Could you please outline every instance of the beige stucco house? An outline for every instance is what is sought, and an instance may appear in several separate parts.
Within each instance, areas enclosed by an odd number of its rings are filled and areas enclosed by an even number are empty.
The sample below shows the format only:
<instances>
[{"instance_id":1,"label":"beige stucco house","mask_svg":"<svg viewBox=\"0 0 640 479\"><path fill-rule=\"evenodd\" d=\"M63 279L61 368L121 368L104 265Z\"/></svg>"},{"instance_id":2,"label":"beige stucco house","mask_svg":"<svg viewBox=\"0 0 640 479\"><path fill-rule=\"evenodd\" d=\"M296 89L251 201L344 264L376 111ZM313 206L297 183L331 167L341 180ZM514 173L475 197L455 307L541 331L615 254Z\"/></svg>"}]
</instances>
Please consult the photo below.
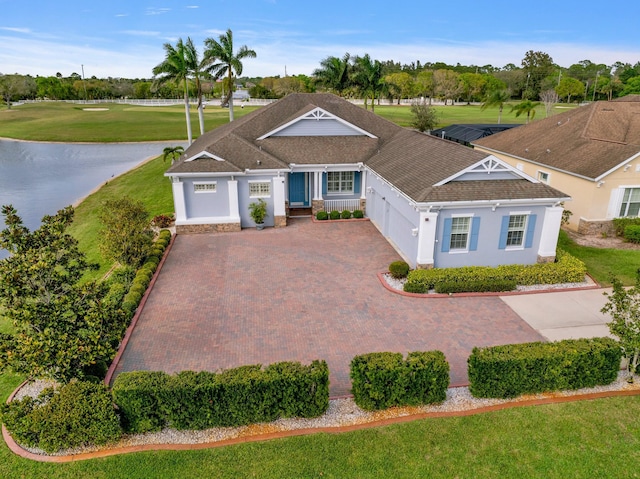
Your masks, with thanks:
<instances>
[{"instance_id":1,"label":"beige stucco house","mask_svg":"<svg viewBox=\"0 0 640 479\"><path fill-rule=\"evenodd\" d=\"M566 111L560 114L478 140L474 144L475 149L491 154L542 182L569 194L573 200L564 206L572 212L569 228L587 234L612 233L612 218L627 216L640 216L640 95L631 95L611 101L601 101Z\"/></svg>"}]
</instances>

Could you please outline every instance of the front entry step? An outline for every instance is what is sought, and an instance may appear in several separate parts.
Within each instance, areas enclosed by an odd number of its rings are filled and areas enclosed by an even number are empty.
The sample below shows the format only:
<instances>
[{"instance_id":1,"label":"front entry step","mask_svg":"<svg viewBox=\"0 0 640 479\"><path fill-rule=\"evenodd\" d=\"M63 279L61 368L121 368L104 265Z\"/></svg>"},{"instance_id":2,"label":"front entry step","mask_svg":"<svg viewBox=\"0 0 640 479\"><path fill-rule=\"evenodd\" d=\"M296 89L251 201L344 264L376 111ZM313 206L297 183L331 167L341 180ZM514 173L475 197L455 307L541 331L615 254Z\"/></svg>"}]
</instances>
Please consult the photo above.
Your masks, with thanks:
<instances>
[{"instance_id":1,"label":"front entry step","mask_svg":"<svg viewBox=\"0 0 640 479\"><path fill-rule=\"evenodd\" d=\"M309 207L305 208L290 208L289 215L290 217L303 216L311 216L312 214L312 209Z\"/></svg>"}]
</instances>

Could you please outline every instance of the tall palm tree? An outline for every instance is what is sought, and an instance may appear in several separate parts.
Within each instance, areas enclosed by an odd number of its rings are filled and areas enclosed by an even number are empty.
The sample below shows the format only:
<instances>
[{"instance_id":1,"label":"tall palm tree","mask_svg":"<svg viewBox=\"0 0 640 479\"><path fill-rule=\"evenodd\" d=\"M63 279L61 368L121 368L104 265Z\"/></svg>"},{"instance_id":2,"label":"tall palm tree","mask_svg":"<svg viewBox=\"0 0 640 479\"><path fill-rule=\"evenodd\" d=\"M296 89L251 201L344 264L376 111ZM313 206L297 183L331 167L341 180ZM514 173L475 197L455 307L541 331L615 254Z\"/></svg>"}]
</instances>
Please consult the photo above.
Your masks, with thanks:
<instances>
[{"instance_id":1,"label":"tall palm tree","mask_svg":"<svg viewBox=\"0 0 640 479\"><path fill-rule=\"evenodd\" d=\"M195 83L196 92L198 104L197 105L200 131L200 135L204 134L203 96L202 85L203 65L199 58L197 50L193 43L192 39L189 36L185 45L185 53L190 75L192 75Z\"/></svg>"},{"instance_id":2,"label":"tall palm tree","mask_svg":"<svg viewBox=\"0 0 640 479\"><path fill-rule=\"evenodd\" d=\"M318 83L322 85L329 90L335 91L338 95L342 95L344 91L349 85L350 61L350 54L347 53L341 58L330 56L321 61L321 68L314 70L313 75Z\"/></svg>"},{"instance_id":3,"label":"tall palm tree","mask_svg":"<svg viewBox=\"0 0 640 479\"><path fill-rule=\"evenodd\" d=\"M510 98L510 96L507 90L491 90L488 94L485 100L481 106L481 110L483 111L488 108L493 107L499 107L498 124L502 123L501 122L501 118L504 106Z\"/></svg>"},{"instance_id":4,"label":"tall palm tree","mask_svg":"<svg viewBox=\"0 0 640 479\"><path fill-rule=\"evenodd\" d=\"M188 140L190 145L192 142L192 132L190 118L188 84L188 79L190 72L190 67L185 45L180 38L174 48L170 43L165 43L163 47L165 51L165 57L164 61L157 65L152 70L154 77L159 76L153 80L156 86L168 82L172 82L179 86L182 82L184 89L185 113L186 117Z\"/></svg>"},{"instance_id":5,"label":"tall palm tree","mask_svg":"<svg viewBox=\"0 0 640 479\"><path fill-rule=\"evenodd\" d=\"M540 102L533 102L530 100L524 100L519 103L515 105L511 108L511 112L516 111L516 117L526 113L527 117L526 124L528 124L530 119L532 119L535 117L536 107L540 105Z\"/></svg>"},{"instance_id":6,"label":"tall palm tree","mask_svg":"<svg viewBox=\"0 0 640 479\"><path fill-rule=\"evenodd\" d=\"M365 110L367 107L367 95L371 95L371 99L372 111L374 111L375 98L382 88L382 64L377 60L372 61L368 53L361 57L356 57L352 80L361 90L365 96Z\"/></svg>"},{"instance_id":7,"label":"tall palm tree","mask_svg":"<svg viewBox=\"0 0 640 479\"><path fill-rule=\"evenodd\" d=\"M233 105L233 79L234 73L238 76L242 75L243 67L242 60L245 58L254 58L257 56L255 51L250 49L244 44L234 55L233 44L233 37L232 32L229 28L225 34L219 35L219 42L212 38L205 39L205 48L203 62L206 72L210 73L216 79L221 77L226 74L229 82L229 87L226 99L222 103L228 103L229 107L229 114L230 122L234 120Z\"/></svg>"}]
</instances>

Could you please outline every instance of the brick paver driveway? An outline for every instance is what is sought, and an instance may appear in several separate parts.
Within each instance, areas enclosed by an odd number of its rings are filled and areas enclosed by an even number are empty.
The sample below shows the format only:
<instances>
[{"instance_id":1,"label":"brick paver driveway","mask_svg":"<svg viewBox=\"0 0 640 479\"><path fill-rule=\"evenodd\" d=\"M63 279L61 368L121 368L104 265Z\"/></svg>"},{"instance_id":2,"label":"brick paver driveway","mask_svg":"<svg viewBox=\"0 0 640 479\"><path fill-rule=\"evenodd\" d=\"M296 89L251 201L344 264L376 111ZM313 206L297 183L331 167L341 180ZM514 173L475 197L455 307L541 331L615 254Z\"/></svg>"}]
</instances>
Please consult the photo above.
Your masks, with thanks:
<instances>
[{"instance_id":1,"label":"brick paver driveway","mask_svg":"<svg viewBox=\"0 0 640 479\"><path fill-rule=\"evenodd\" d=\"M472 347L542 340L540 336L497 297L428 299L404 297L386 290L375 275L386 270L389 263L400 258L370 222L314 223L307 219L291 219L289 227L262 231L246 230L239 233L183 235L177 237L116 371L161 370L171 373L183 370L216 370L249 364L294 360L306 363L314 359L325 359L329 364L331 397L350 394L349 365L354 355L378 351L408 352L438 349L444 352L451 366L451 385L466 384L466 360Z\"/></svg>"}]
</instances>

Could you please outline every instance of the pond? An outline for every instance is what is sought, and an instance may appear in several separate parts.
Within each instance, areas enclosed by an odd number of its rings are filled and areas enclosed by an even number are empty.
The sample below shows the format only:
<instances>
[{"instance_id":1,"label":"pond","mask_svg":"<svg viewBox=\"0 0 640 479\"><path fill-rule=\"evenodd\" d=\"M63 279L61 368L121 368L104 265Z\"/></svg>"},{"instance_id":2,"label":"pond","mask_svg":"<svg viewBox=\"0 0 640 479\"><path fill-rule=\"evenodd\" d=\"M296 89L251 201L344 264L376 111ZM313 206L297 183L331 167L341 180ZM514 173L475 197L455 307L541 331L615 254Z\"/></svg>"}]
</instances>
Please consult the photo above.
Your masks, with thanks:
<instances>
[{"instance_id":1,"label":"pond","mask_svg":"<svg viewBox=\"0 0 640 479\"><path fill-rule=\"evenodd\" d=\"M175 142L120 143L108 144L28 142L9 140L0 140L0 205L13 204L27 227L32 230L38 227L43 216L54 214L61 208L77 202L106 181L134 167L149 158L159 156L166 146L176 146ZM0 250L0 259L7 256L6 250ZM0 216L0 229L4 228L4 218Z\"/></svg>"}]
</instances>

